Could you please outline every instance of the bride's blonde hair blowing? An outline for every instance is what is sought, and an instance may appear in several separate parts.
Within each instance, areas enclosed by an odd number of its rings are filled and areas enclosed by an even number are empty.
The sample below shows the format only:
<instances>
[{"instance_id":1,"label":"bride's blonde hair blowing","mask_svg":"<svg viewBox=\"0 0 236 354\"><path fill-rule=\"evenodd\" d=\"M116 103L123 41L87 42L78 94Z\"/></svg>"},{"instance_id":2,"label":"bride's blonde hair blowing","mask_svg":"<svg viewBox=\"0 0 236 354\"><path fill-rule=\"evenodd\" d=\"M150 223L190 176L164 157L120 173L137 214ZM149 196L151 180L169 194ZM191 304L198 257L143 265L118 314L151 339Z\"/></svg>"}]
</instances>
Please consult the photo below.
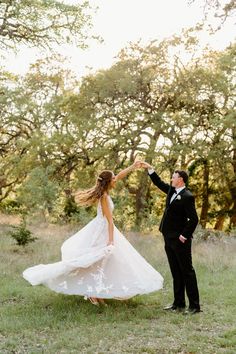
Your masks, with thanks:
<instances>
[{"instance_id":1,"label":"bride's blonde hair blowing","mask_svg":"<svg viewBox=\"0 0 236 354\"><path fill-rule=\"evenodd\" d=\"M92 188L85 190L78 191L74 194L75 198L75 202L83 206L89 206L95 204L100 197L108 190L113 176L114 176L113 172L109 170L105 170L101 172L97 178L96 183Z\"/></svg>"}]
</instances>

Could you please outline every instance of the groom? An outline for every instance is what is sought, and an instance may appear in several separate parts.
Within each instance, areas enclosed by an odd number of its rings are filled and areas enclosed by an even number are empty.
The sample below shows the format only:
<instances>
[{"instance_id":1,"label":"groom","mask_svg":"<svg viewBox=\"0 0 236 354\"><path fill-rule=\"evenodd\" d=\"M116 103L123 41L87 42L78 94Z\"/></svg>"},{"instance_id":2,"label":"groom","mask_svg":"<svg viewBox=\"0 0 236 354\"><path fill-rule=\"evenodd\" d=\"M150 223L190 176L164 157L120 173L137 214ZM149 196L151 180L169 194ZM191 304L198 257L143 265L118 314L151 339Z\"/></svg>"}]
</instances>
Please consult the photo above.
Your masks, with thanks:
<instances>
[{"instance_id":1,"label":"groom","mask_svg":"<svg viewBox=\"0 0 236 354\"><path fill-rule=\"evenodd\" d=\"M192 265L192 256L191 251L192 235L198 223L198 218L195 207L194 198L190 191L186 187L188 176L186 172L181 170L177 170L173 173L170 185L162 181L153 169L152 166L145 162L141 162L141 166L148 169L148 173L153 183L161 190L167 194L165 210L161 221L159 229L163 233L165 244L165 249L173 279L174 301L172 305L163 309L170 311L183 311L185 308L185 288L189 301L189 307L185 314L194 314L200 312L199 295L195 271Z\"/></svg>"}]
</instances>

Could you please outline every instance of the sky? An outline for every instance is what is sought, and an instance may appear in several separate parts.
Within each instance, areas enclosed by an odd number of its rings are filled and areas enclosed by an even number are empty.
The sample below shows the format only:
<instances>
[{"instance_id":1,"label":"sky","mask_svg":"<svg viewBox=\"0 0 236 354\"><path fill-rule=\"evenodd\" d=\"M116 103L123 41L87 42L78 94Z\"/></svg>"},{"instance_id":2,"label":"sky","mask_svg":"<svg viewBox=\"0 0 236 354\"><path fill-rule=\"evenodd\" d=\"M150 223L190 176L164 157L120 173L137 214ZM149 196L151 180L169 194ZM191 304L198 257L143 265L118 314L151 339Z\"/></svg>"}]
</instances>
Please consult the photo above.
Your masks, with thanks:
<instances>
[{"instance_id":1,"label":"sky","mask_svg":"<svg viewBox=\"0 0 236 354\"><path fill-rule=\"evenodd\" d=\"M103 43L91 42L88 49L84 50L71 46L65 45L60 46L56 49L59 53L68 57L68 66L80 76L86 75L86 73L100 69L110 67L115 60L116 56L121 49L128 45L129 42L134 42L140 39L145 43L154 39L162 39L170 36L176 33L180 33L182 29L193 26L203 18L203 0L197 0L191 5L188 4L188 0L89 0L92 5L99 7L96 13L93 17L93 33L102 37L104 41ZM40 58L52 54L49 52L43 52L35 49L21 48L17 55L10 53L6 56L5 65L6 69L12 72L23 74L27 72L30 64ZM235 29L233 25L233 21L227 21L223 30L218 32L215 36L211 36L205 32L201 38L204 43L210 42L211 46L216 49L224 49L235 37ZM71 3L76 1L70 0Z\"/></svg>"}]
</instances>

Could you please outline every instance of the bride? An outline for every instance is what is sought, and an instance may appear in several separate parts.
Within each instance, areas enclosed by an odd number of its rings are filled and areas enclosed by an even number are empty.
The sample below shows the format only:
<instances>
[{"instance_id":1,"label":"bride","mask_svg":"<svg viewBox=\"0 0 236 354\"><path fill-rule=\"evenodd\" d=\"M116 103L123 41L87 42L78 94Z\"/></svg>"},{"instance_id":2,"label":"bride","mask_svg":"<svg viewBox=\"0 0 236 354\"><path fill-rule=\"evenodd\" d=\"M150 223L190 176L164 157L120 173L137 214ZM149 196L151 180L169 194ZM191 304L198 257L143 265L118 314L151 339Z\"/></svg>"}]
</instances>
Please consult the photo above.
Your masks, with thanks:
<instances>
[{"instance_id":1,"label":"bride","mask_svg":"<svg viewBox=\"0 0 236 354\"><path fill-rule=\"evenodd\" d=\"M92 220L83 228L64 242L61 248L61 261L50 264L40 264L27 269L23 273L23 277L33 285L43 284L56 292L73 295L80 295L88 299L94 304L104 303L104 299L116 299L121 300L130 298L136 295L149 293L161 289L163 284L163 278L133 247L122 234L114 225L112 213L114 206L110 194L110 190L114 188L117 181L123 178L134 169L139 167L137 162L115 176L113 172L108 170L102 171L97 178L95 186L90 189L83 191L78 191L75 195L75 200L81 205L85 206L97 204L97 216Z\"/></svg>"}]
</instances>

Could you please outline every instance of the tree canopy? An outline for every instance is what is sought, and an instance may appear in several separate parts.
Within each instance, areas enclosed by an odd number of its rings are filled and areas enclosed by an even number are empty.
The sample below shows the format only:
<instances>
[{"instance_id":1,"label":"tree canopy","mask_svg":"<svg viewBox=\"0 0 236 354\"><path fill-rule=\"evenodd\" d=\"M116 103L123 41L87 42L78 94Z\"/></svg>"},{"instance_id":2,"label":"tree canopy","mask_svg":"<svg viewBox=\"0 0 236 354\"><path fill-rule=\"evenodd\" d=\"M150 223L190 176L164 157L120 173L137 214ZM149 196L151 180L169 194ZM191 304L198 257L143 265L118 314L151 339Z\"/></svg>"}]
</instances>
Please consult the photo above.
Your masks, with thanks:
<instances>
[{"instance_id":1,"label":"tree canopy","mask_svg":"<svg viewBox=\"0 0 236 354\"><path fill-rule=\"evenodd\" d=\"M22 79L2 71L0 94L1 124L0 164L2 173L1 180L1 193L2 207L6 208L14 200L23 208L29 211L44 208L47 214L59 218L82 212L73 203L73 192L78 188L84 188L92 185L99 170L109 168L117 172L131 163L137 158L144 159L153 165L161 176L168 181L175 167L179 167L187 170L190 176L189 187L195 194L202 227L210 226L219 229L233 228L236 224L236 155L235 92L236 48L234 44L222 52L207 50L200 56L192 58L187 64L183 64L180 53L196 53L197 40L187 32L183 37L175 37L161 41L154 41L145 46L135 42L121 51L116 63L109 68L87 76L78 82L73 73L63 68L61 58L55 57L37 61ZM151 184L145 171L140 170L131 175L123 182L118 185L118 191L115 195L117 210L117 220L122 223L126 221L128 226L151 227L156 224L163 208L164 198ZM28 194L33 189L34 193Z\"/></svg>"},{"instance_id":2,"label":"tree canopy","mask_svg":"<svg viewBox=\"0 0 236 354\"><path fill-rule=\"evenodd\" d=\"M40 48L50 47L54 44L73 43L83 48L89 35L88 31L91 27L91 8L88 1L81 1L76 4L68 4L63 1L49 0L4 0L0 2L0 49L13 48L19 45L25 44L29 46L42 47Z\"/></svg>"}]
</instances>

